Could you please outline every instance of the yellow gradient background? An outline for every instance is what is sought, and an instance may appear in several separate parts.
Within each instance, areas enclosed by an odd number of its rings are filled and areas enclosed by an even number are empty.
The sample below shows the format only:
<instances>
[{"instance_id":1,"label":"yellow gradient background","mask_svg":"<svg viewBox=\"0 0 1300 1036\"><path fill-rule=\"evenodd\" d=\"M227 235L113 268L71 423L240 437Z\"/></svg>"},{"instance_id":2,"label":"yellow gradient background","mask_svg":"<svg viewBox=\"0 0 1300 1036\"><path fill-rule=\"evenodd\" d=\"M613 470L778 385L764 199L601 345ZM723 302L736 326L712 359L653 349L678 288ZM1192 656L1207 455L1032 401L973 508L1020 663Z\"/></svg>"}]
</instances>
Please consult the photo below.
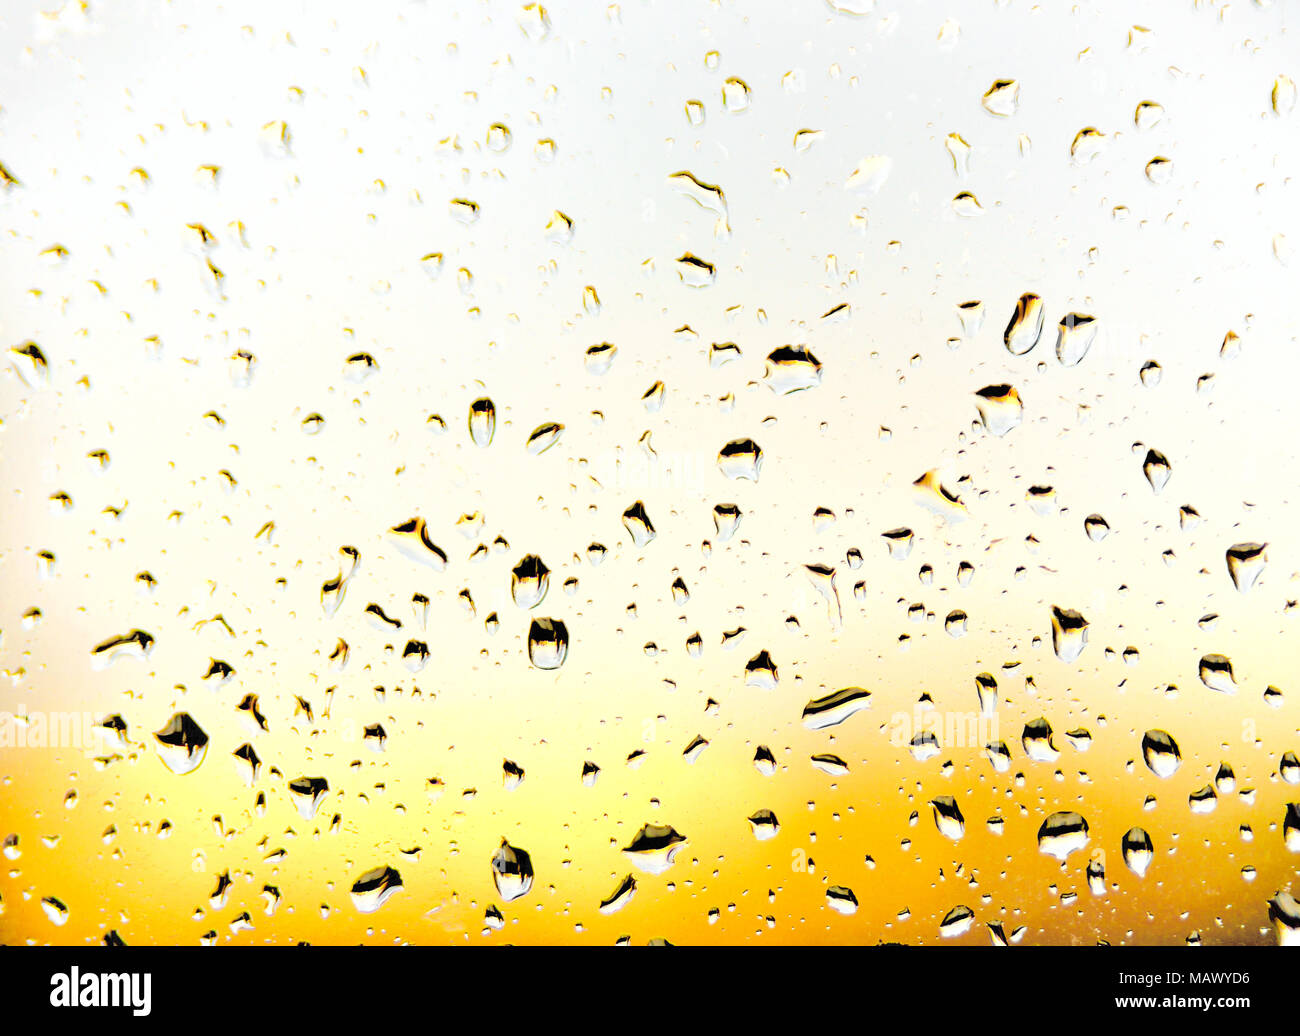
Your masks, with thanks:
<instances>
[{"instance_id":1,"label":"yellow gradient background","mask_svg":"<svg viewBox=\"0 0 1300 1036\"><path fill-rule=\"evenodd\" d=\"M544 35L516 3L20 3L0 12L0 161L18 183L0 191L0 330L6 350L35 340L49 361L44 376L10 351L0 381L0 710L123 716L131 749L0 748L0 836L17 834L21 856L0 859L0 943L97 943L112 929L130 944L317 943L988 943L990 922L1041 943L1273 943L1268 898L1300 887L1281 821L1300 791L1279 776L1282 753L1300 750L1295 523L1299 114L1271 99L1278 76L1300 77L1300 49L1288 4L879 3L858 17L824 3L550 2ZM1011 772L995 773L980 744L944 738L937 757L917 762L889 726L927 694L946 723L975 712L978 673L996 676ZM510 601L510 567L529 553L552 569L541 614L567 623L571 650L558 671L528 665L529 615ZM199 770L177 777L159 761L152 734L186 710L212 739ZM782 397L764 384L765 357L782 344L805 344L824 366L819 387ZM645 822L670 824L688 839L665 875L641 875L620 852ZM849 684L872 691L872 708L827 731L802 728L804 703ZM1038 826L1058 809L1085 815L1092 842L1062 865L1037 850ZM1002 439L979 427L974 392L1000 382L1018 388L1025 420ZM1023 291L1043 297L1048 326L1033 353L1010 356L1000 336ZM493 886L490 859L503 838L532 855L533 889L507 905ZM412 563L384 535L417 514L450 561L442 573ZM1097 317L1099 338L1077 368L1056 362L1055 324L1070 311ZM381 864L399 869L405 888L373 915L353 908L351 883ZM1089 646L1074 664L1052 656L1050 607L1086 615ZM93 646L137 627L157 638L150 656L93 668ZM1232 588L1224 551L1266 541L1268 566L1248 594ZM683 169L726 192L728 231L669 181ZM762 446L759 481L728 481L716 453L738 437ZM954 523L919 503L912 482L932 469L968 512ZM1140 759L1144 731L1172 733L1184 762L1162 781ZM835 567L844 622L836 629L803 572L813 562ZM1157 852L1144 879L1124 867L1119 842L1134 825L1149 831ZM288 781L324 775L331 792L313 821L294 811ZM1238 693L1214 694L1196 675L1205 653L1232 658ZM1059 759L1029 760L1019 735L1038 716L1052 723ZM1225 761L1238 784L1205 816L1187 806ZM953 795L967 820L958 843L936 830L929 800ZM468 406L486 395L498 409L491 446L469 441ZM893 163L878 192L845 189L859 161L879 154ZM999 78L1020 83L1018 111L998 119L979 100ZM361 555L337 614L322 612L321 584L351 567L343 546ZM775 690L745 685L745 662L767 649L780 670ZM684 285L674 262L688 252L716 265L711 286ZM658 535L638 549L620 519L642 500ZM1148 447L1169 457L1173 477L1157 495L1141 474ZM534 457L523 443L546 420L566 425L558 445ZM745 514L736 537L718 541L711 509L726 502ZM1106 133L1106 149L1087 164L1070 158L1083 127ZM941 940L939 919L960 904L975 912L969 933ZM264 765L250 789L230 754L250 740ZM597 907L632 870L638 892L612 917ZM828 886L852 887L860 909L846 918L825 906ZM256 693L270 730L252 735L235 704ZM602 341L619 347L608 374L589 372L583 353ZM1107 894L1091 895L1084 872L1093 849L1105 854ZM777 837L757 842L746 818L763 808L780 818ZM415 675L400 660L408 638L429 643L430 663ZM891 559L882 532L913 529L910 557ZM982 329L963 336L957 305L983 300ZM944 147L951 132L973 148L964 178ZM362 615L372 601L404 625L383 633ZM743 112L722 103L728 77L750 88ZM1096 544L1082 530L1087 515L1104 514L1112 535ZM1172 179L1153 184L1143 170L1154 156L1172 159ZM1054 487L1053 513L1031 511L1027 490ZM556 210L574 221L570 243L547 239ZM828 777L809 757L839 754L851 772ZM1164 106L1158 125L1134 125L1142 100ZM356 381L345 360L364 351L378 368ZM214 658L236 669L228 684L202 679ZM771 778L751 765L760 744L778 759ZM516 791L503 787L503 759L527 771ZM709 347L729 341L740 358L713 366ZM664 408L648 413L640 398L661 379ZM964 219L952 203L972 191L983 212ZM224 906L207 901L225 871L234 883ZM467 226L448 205L463 197L480 207ZM964 638L943 631L954 609L969 615ZM60 927L40 907L47 896L69 907ZM389 737L379 753L360 734L378 722ZM510 128L508 150L488 147L495 123ZM681 754L697 734L710 744L693 764ZM328 663L340 637L351 649L341 672ZM603 768L594 788L579 781L584 760ZM505 928L483 931L494 903ZM1064 734L1090 731L1086 753Z\"/></svg>"}]
</instances>

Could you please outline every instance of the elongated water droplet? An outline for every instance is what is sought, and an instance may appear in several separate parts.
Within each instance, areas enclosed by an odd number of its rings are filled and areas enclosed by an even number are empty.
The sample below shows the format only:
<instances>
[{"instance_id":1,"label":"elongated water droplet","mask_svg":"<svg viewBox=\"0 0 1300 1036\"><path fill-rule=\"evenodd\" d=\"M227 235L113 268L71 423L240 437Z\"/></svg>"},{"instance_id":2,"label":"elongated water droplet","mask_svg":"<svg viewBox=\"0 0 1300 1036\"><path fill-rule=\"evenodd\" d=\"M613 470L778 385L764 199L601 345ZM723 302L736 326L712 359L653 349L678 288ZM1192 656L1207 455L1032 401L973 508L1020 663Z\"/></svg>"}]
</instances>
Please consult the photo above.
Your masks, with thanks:
<instances>
[{"instance_id":1,"label":"elongated water droplet","mask_svg":"<svg viewBox=\"0 0 1300 1036\"><path fill-rule=\"evenodd\" d=\"M389 540L404 557L438 571L444 570L447 564L447 555L430 538L426 522L422 517L416 516L389 529L388 534ZM322 604L324 605L327 592L323 586L322 591ZM341 596L342 586L338 587Z\"/></svg>"},{"instance_id":2,"label":"elongated water droplet","mask_svg":"<svg viewBox=\"0 0 1300 1036\"><path fill-rule=\"evenodd\" d=\"M631 537L634 545L639 548L646 546L655 539L656 532L642 501L637 501L625 510L622 517L624 526Z\"/></svg>"},{"instance_id":3,"label":"elongated water droplet","mask_svg":"<svg viewBox=\"0 0 1300 1036\"><path fill-rule=\"evenodd\" d=\"M648 874L662 874L670 868L678 851L687 839L670 826L646 823L638 832L629 844L622 851L637 868Z\"/></svg>"},{"instance_id":4,"label":"elongated water droplet","mask_svg":"<svg viewBox=\"0 0 1300 1036\"><path fill-rule=\"evenodd\" d=\"M1038 343L1041 337L1045 319L1045 312L1042 300L1037 294L1025 293L1019 299L1015 310L1004 332L1004 343L1007 351L1013 355L1023 355L1031 351Z\"/></svg>"},{"instance_id":5,"label":"elongated water droplet","mask_svg":"<svg viewBox=\"0 0 1300 1036\"><path fill-rule=\"evenodd\" d=\"M1053 650L1058 658L1066 662L1072 662L1078 659L1087 644L1088 622L1078 611L1052 606L1051 630Z\"/></svg>"},{"instance_id":6,"label":"elongated water droplet","mask_svg":"<svg viewBox=\"0 0 1300 1036\"><path fill-rule=\"evenodd\" d=\"M964 836L965 830L964 818L953 796L941 795L931 801L933 816L936 827L942 835L954 841L958 841Z\"/></svg>"},{"instance_id":7,"label":"elongated water droplet","mask_svg":"<svg viewBox=\"0 0 1300 1036\"><path fill-rule=\"evenodd\" d=\"M610 915L624 908L632 899L637 887L637 883L634 876L629 873L622 879L617 887L600 904L598 909L601 914Z\"/></svg>"},{"instance_id":8,"label":"elongated water droplet","mask_svg":"<svg viewBox=\"0 0 1300 1036\"><path fill-rule=\"evenodd\" d=\"M495 432L496 420L496 408L491 399L484 397L474 401L469 408L468 427L471 440L476 446L487 447L492 441Z\"/></svg>"},{"instance_id":9,"label":"elongated water droplet","mask_svg":"<svg viewBox=\"0 0 1300 1036\"><path fill-rule=\"evenodd\" d=\"M1127 867L1139 877L1144 877L1154 857L1154 847L1149 834L1141 827L1133 827L1122 838L1121 847L1122 857Z\"/></svg>"},{"instance_id":10,"label":"elongated water droplet","mask_svg":"<svg viewBox=\"0 0 1300 1036\"><path fill-rule=\"evenodd\" d=\"M1295 109L1297 98L1297 86L1293 79L1283 73L1276 78L1271 91L1271 105L1275 114L1279 116L1289 115Z\"/></svg>"},{"instance_id":11,"label":"elongated water droplet","mask_svg":"<svg viewBox=\"0 0 1300 1036\"><path fill-rule=\"evenodd\" d=\"M803 709L802 718L804 726L810 730L819 730L838 725L842 723L855 713L869 707L871 693L863 688L854 686L845 688L822 697L810 700Z\"/></svg>"},{"instance_id":12,"label":"elongated water droplet","mask_svg":"<svg viewBox=\"0 0 1300 1036\"><path fill-rule=\"evenodd\" d=\"M689 287L696 288L704 288L713 284L716 276L716 269L713 264L688 252L684 254L676 260L677 272L682 283Z\"/></svg>"},{"instance_id":13,"label":"elongated water droplet","mask_svg":"<svg viewBox=\"0 0 1300 1036\"><path fill-rule=\"evenodd\" d=\"M529 436L526 443L527 452L534 456L542 454L551 448L559 441L564 430L564 425L553 421L548 421L538 426Z\"/></svg>"}]
</instances>

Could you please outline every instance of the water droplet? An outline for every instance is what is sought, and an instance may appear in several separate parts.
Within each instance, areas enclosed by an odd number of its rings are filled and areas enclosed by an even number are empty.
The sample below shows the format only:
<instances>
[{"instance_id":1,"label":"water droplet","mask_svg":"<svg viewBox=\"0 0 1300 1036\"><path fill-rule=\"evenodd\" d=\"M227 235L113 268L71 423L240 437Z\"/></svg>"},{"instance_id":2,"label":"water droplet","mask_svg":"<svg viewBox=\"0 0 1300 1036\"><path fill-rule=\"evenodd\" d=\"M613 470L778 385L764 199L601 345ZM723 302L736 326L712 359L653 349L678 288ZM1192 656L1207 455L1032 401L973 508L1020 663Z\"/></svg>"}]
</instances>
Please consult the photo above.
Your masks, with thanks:
<instances>
[{"instance_id":1,"label":"water droplet","mask_svg":"<svg viewBox=\"0 0 1300 1036\"><path fill-rule=\"evenodd\" d=\"M662 874L670 868L678 851L687 839L670 826L646 823L622 851L637 868L648 874Z\"/></svg>"},{"instance_id":2,"label":"water droplet","mask_svg":"<svg viewBox=\"0 0 1300 1036\"><path fill-rule=\"evenodd\" d=\"M767 356L765 378L770 390L779 395L786 395L816 387L821 383L822 365L806 347L785 345L775 350Z\"/></svg>"},{"instance_id":3,"label":"water droplet","mask_svg":"<svg viewBox=\"0 0 1300 1036\"><path fill-rule=\"evenodd\" d=\"M826 901L828 908L843 916L850 916L856 913L859 904L854 892L849 887L836 885L828 887L826 893Z\"/></svg>"},{"instance_id":4,"label":"water droplet","mask_svg":"<svg viewBox=\"0 0 1300 1036\"><path fill-rule=\"evenodd\" d=\"M496 422L496 409L491 399L487 398L480 398L472 403L469 409L468 422L468 427L471 440L476 446L487 447L492 441L494 435Z\"/></svg>"},{"instance_id":5,"label":"water droplet","mask_svg":"<svg viewBox=\"0 0 1300 1036\"><path fill-rule=\"evenodd\" d=\"M1041 825L1038 832L1038 844L1040 852L1064 862L1070 854L1084 848L1090 840L1088 824L1084 817L1075 812L1061 811L1050 814Z\"/></svg>"},{"instance_id":6,"label":"water droplet","mask_svg":"<svg viewBox=\"0 0 1300 1036\"><path fill-rule=\"evenodd\" d=\"M1283 823L1283 830L1284 844L1290 852L1300 852L1300 802L1287 803Z\"/></svg>"},{"instance_id":7,"label":"water droplet","mask_svg":"<svg viewBox=\"0 0 1300 1036\"><path fill-rule=\"evenodd\" d=\"M566 626L561 620L549 618L539 618L532 621L528 637L528 652L530 661L537 669L552 670L560 668L566 660L569 643L569 636Z\"/></svg>"},{"instance_id":8,"label":"water droplet","mask_svg":"<svg viewBox=\"0 0 1300 1036\"><path fill-rule=\"evenodd\" d=\"M763 841L773 839L779 832L780 826L775 814L770 809L760 809L747 818L751 826L751 830L756 840Z\"/></svg>"},{"instance_id":9,"label":"water droplet","mask_svg":"<svg viewBox=\"0 0 1300 1036\"><path fill-rule=\"evenodd\" d=\"M498 154L508 151L512 142L512 134L507 126L500 122L489 125L485 142L489 151Z\"/></svg>"},{"instance_id":10,"label":"water droplet","mask_svg":"<svg viewBox=\"0 0 1300 1036\"><path fill-rule=\"evenodd\" d=\"M290 782L288 788L296 809L300 815L306 819L314 818L329 791L328 781L323 777L302 776Z\"/></svg>"},{"instance_id":11,"label":"water droplet","mask_svg":"<svg viewBox=\"0 0 1300 1036\"><path fill-rule=\"evenodd\" d=\"M982 424L993 436L1002 437L1021 423L1023 416L1023 405L1018 392L1013 386L1006 384L985 386L976 393L976 407Z\"/></svg>"},{"instance_id":12,"label":"water droplet","mask_svg":"<svg viewBox=\"0 0 1300 1036\"><path fill-rule=\"evenodd\" d=\"M354 905L359 912L371 913L377 910L389 899L403 888L401 877L398 871L390 866L381 865L366 872L354 882L351 888L351 897Z\"/></svg>"},{"instance_id":13,"label":"water droplet","mask_svg":"<svg viewBox=\"0 0 1300 1036\"><path fill-rule=\"evenodd\" d=\"M994 81L984 94L982 98L982 105L990 114L1001 117L1008 117L1014 115L1018 109L1019 101L1019 83L1013 79L999 79Z\"/></svg>"},{"instance_id":14,"label":"water droplet","mask_svg":"<svg viewBox=\"0 0 1300 1036\"><path fill-rule=\"evenodd\" d=\"M778 683L778 669L768 651L764 650L755 655L746 665L745 685L767 690L774 690Z\"/></svg>"},{"instance_id":15,"label":"water droplet","mask_svg":"<svg viewBox=\"0 0 1300 1036\"><path fill-rule=\"evenodd\" d=\"M1166 456L1155 449L1149 449L1143 463L1143 473L1155 493L1159 493L1168 482L1171 474L1171 466Z\"/></svg>"},{"instance_id":16,"label":"water droplet","mask_svg":"<svg viewBox=\"0 0 1300 1036\"><path fill-rule=\"evenodd\" d=\"M1264 570L1267 561L1266 548L1267 544L1251 542L1236 543L1227 550L1226 559L1228 570L1234 586L1240 592L1245 593L1253 587Z\"/></svg>"},{"instance_id":17,"label":"water droplet","mask_svg":"<svg viewBox=\"0 0 1300 1036\"><path fill-rule=\"evenodd\" d=\"M1122 857L1127 867L1139 877L1144 877L1154 857L1154 847L1149 834L1141 827L1134 827L1125 833L1122 839L1121 847Z\"/></svg>"},{"instance_id":18,"label":"water droplet","mask_svg":"<svg viewBox=\"0 0 1300 1036\"><path fill-rule=\"evenodd\" d=\"M602 376L610 370L617 354L617 346L611 343L606 342L594 345L588 348L585 353L584 364L588 373L597 376Z\"/></svg>"},{"instance_id":19,"label":"water droplet","mask_svg":"<svg viewBox=\"0 0 1300 1036\"><path fill-rule=\"evenodd\" d=\"M743 516L739 508L734 504L718 504L713 509L715 531L720 542L727 542L733 537L740 525Z\"/></svg>"},{"instance_id":20,"label":"water droplet","mask_svg":"<svg viewBox=\"0 0 1300 1036\"><path fill-rule=\"evenodd\" d=\"M1058 658L1066 662L1072 662L1078 659L1087 643L1088 622L1078 611L1053 606L1051 627L1053 650Z\"/></svg>"},{"instance_id":21,"label":"water droplet","mask_svg":"<svg viewBox=\"0 0 1300 1036\"><path fill-rule=\"evenodd\" d=\"M551 28L551 23L547 9L539 3L529 3L522 6L516 15L516 21L520 29L531 42L539 42L548 36Z\"/></svg>"},{"instance_id":22,"label":"water droplet","mask_svg":"<svg viewBox=\"0 0 1300 1036\"><path fill-rule=\"evenodd\" d=\"M910 528L899 527L880 534L886 543L890 557L895 560L906 560L911 552L914 540L913 532Z\"/></svg>"},{"instance_id":23,"label":"water droplet","mask_svg":"<svg viewBox=\"0 0 1300 1036\"><path fill-rule=\"evenodd\" d=\"M426 522L423 518L417 516L388 529L388 539L404 557L438 571L444 570L447 564L447 555L430 538ZM343 587L341 579L338 586L331 592L341 599ZM326 605L327 591L322 587L322 605Z\"/></svg>"},{"instance_id":24,"label":"water droplet","mask_svg":"<svg viewBox=\"0 0 1300 1036\"><path fill-rule=\"evenodd\" d=\"M1094 317L1076 313L1070 313L1059 322L1056 348L1057 359L1063 366L1070 367L1078 365L1086 355L1097 336L1097 325Z\"/></svg>"},{"instance_id":25,"label":"water droplet","mask_svg":"<svg viewBox=\"0 0 1300 1036\"><path fill-rule=\"evenodd\" d=\"M1050 723L1042 716L1024 725L1021 738L1022 748L1028 757L1035 761L1046 762L1054 762L1059 756L1059 751L1053 742L1053 731Z\"/></svg>"},{"instance_id":26,"label":"water droplet","mask_svg":"<svg viewBox=\"0 0 1300 1036\"><path fill-rule=\"evenodd\" d=\"M99 669L111 665L121 659L131 659L142 660L148 657L154 647L155 637L142 630L136 629L124 634L112 637L98 644L92 651L92 667Z\"/></svg>"},{"instance_id":27,"label":"water droplet","mask_svg":"<svg viewBox=\"0 0 1300 1036\"><path fill-rule=\"evenodd\" d=\"M845 190L866 192L873 194L878 193L888 178L892 169L893 162L890 157L883 155L871 155L861 159L845 181Z\"/></svg>"},{"instance_id":28,"label":"water droplet","mask_svg":"<svg viewBox=\"0 0 1300 1036\"><path fill-rule=\"evenodd\" d=\"M933 816L936 827L942 835L954 841L958 841L964 836L965 830L964 818L954 798L947 795L940 795L931 801Z\"/></svg>"},{"instance_id":29,"label":"water droplet","mask_svg":"<svg viewBox=\"0 0 1300 1036\"><path fill-rule=\"evenodd\" d=\"M945 139L945 146L951 158L955 174L963 179L969 175L969 166L971 147L959 133L949 133Z\"/></svg>"},{"instance_id":30,"label":"water droplet","mask_svg":"<svg viewBox=\"0 0 1300 1036\"><path fill-rule=\"evenodd\" d=\"M740 113L746 111L749 107L751 99L751 92L749 86L742 80L736 77L729 77L724 82L722 88L722 101L724 109L731 113Z\"/></svg>"},{"instance_id":31,"label":"water droplet","mask_svg":"<svg viewBox=\"0 0 1300 1036\"><path fill-rule=\"evenodd\" d=\"M1075 164L1082 165L1090 163L1104 151L1108 142L1107 136L1095 127L1087 127L1078 131L1073 140L1070 147L1070 155Z\"/></svg>"},{"instance_id":32,"label":"water droplet","mask_svg":"<svg viewBox=\"0 0 1300 1036\"><path fill-rule=\"evenodd\" d=\"M642 501L637 501L625 510L622 517L624 527L631 537L634 545L639 548L644 547L656 538L656 532Z\"/></svg>"},{"instance_id":33,"label":"water droplet","mask_svg":"<svg viewBox=\"0 0 1300 1036\"><path fill-rule=\"evenodd\" d=\"M1084 529L1089 539L1098 543L1103 541L1110 534L1110 527L1104 518L1097 514L1092 514L1084 520Z\"/></svg>"},{"instance_id":34,"label":"water droplet","mask_svg":"<svg viewBox=\"0 0 1300 1036\"><path fill-rule=\"evenodd\" d=\"M521 608L530 609L540 604L545 597L549 586L549 570L542 560L535 555L526 555L511 571L511 594L515 604Z\"/></svg>"},{"instance_id":35,"label":"water droplet","mask_svg":"<svg viewBox=\"0 0 1300 1036\"><path fill-rule=\"evenodd\" d=\"M61 927L67 923L70 915L70 911L67 905L57 897L51 896L42 898L41 907L48 920L56 926Z\"/></svg>"},{"instance_id":36,"label":"water droplet","mask_svg":"<svg viewBox=\"0 0 1300 1036\"><path fill-rule=\"evenodd\" d=\"M1173 171L1173 164L1171 160L1162 156L1155 156L1145 165L1145 175L1152 184L1161 185L1168 183L1172 179Z\"/></svg>"},{"instance_id":37,"label":"water droplet","mask_svg":"<svg viewBox=\"0 0 1300 1036\"><path fill-rule=\"evenodd\" d=\"M1297 97L1297 87L1295 82L1288 76L1284 74L1276 78L1271 91L1271 103L1274 113L1280 116L1288 115L1295 109Z\"/></svg>"},{"instance_id":38,"label":"water droplet","mask_svg":"<svg viewBox=\"0 0 1300 1036\"><path fill-rule=\"evenodd\" d=\"M1014 313L1004 333L1004 343L1007 351L1014 355L1024 355L1033 349L1039 342L1044 325L1045 313L1041 297L1032 293L1025 293L1019 299Z\"/></svg>"},{"instance_id":39,"label":"water droplet","mask_svg":"<svg viewBox=\"0 0 1300 1036\"><path fill-rule=\"evenodd\" d=\"M624 908L632 899L637 887L637 883L633 875L628 873L620 882L613 892L599 904L599 913L606 915L610 915Z\"/></svg>"},{"instance_id":40,"label":"water droplet","mask_svg":"<svg viewBox=\"0 0 1300 1036\"><path fill-rule=\"evenodd\" d=\"M187 712L176 712L166 726L154 734L158 743L157 751L164 764L175 774L184 775L196 770L205 757L209 741L208 737Z\"/></svg>"},{"instance_id":41,"label":"water droplet","mask_svg":"<svg viewBox=\"0 0 1300 1036\"><path fill-rule=\"evenodd\" d=\"M970 929L974 920L974 913L968 906L960 905L953 908L942 918L939 928L940 937L953 938L966 934Z\"/></svg>"},{"instance_id":42,"label":"water droplet","mask_svg":"<svg viewBox=\"0 0 1300 1036\"><path fill-rule=\"evenodd\" d=\"M870 692L863 688L854 686L844 688L823 697L810 700L803 709L802 718L804 726L810 730L820 730L841 724L854 714L870 706Z\"/></svg>"},{"instance_id":43,"label":"water droplet","mask_svg":"<svg viewBox=\"0 0 1300 1036\"><path fill-rule=\"evenodd\" d=\"M736 439L725 444L718 454L718 464L723 474L730 479L744 479L757 482L760 474L762 463L762 451L752 439Z\"/></svg>"},{"instance_id":44,"label":"water droplet","mask_svg":"<svg viewBox=\"0 0 1300 1036\"><path fill-rule=\"evenodd\" d=\"M1134 125L1141 130L1147 130L1153 128L1164 118L1164 107L1155 101L1146 100L1139 103L1136 107L1134 115Z\"/></svg>"},{"instance_id":45,"label":"water droplet","mask_svg":"<svg viewBox=\"0 0 1300 1036\"><path fill-rule=\"evenodd\" d=\"M1200 659L1198 674L1203 684L1208 688L1219 693L1236 694L1236 687L1232 663L1228 657L1220 654L1207 654Z\"/></svg>"},{"instance_id":46,"label":"water droplet","mask_svg":"<svg viewBox=\"0 0 1300 1036\"><path fill-rule=\"evenodd\" d=\"M712 264L688 252L676 259L676 266L679 277L683 284L695 288L703 288L712 285L716 276L716 267Z\"/></svg>"},{"instance_id":47,"label":"water droplet","mask_svg":"<svg viewBox=\"0 0 1300 1036\"><path fill-rule=\"evenodd\" d=\"M1269 902L1269 917L1274 926L1278 946L1300 946L1300 905L1287 890L1280 890Z\"/></svg>"},{"instance_id":48,"label":"water droplet","mask_svg":"<svg viewBox=\"0 0 1300 1036\"><path fill-rule=\"evenodd\" d=\"M555 422L548 421L538 426L528 437L526 444L526 449L529 454L536 456L545 452L559 442L564 430L565 425Z\"/></svg>"},{"instance_id":49,"label":"water droplet","mask_svg":"<svg viewBox=\"0 0 1300 1036\"><path fill-rule=\"evenodd\" d=\"M1142 741L1142 749L1144 761L1152 773L1161 778L1171 777L1181 766L1181 755L1177 744L1167 732L1157 729L1147 730Z\"/></svg>"}]
</instances>

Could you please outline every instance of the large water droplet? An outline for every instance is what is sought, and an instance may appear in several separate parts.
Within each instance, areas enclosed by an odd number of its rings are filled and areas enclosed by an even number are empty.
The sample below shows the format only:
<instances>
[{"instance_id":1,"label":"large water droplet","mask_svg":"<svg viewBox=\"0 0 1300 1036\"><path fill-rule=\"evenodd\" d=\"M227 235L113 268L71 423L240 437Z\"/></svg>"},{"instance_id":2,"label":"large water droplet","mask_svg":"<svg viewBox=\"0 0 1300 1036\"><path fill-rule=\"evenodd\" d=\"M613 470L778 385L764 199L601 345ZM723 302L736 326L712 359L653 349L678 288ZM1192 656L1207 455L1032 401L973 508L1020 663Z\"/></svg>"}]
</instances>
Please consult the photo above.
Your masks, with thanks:
<instances>
[{"instance_id":1,"label":"large water droplet","mask_svg":"<svg viewBox=\"0 0 1300 1036\"><path fill-rule=\"evenodd\" d=\"M1038 845L1041 852L1064 862L1071 853L1083 849L1089 842L1089 825L1083 816L1075 812L1061 811L1050 814L1040 827L1038 834Z\"/></svg>"},{"instance_id":2,"label":"large water droplet","mask_svg":"<svg viewBox=\"0 0 1300 1036\"><path fill-rule=\"evenodd\" d=\"M531 857L525 850L511 846L504 838L491 859L492 875L496 889L504 901L511 902L525 895L532 887L534 876Z\"/></svg>"},{"instance_id":3,"label":"large water droplet","mask_svg":"<svg viewBox=\"0 0 1300 1036\"><path fill-rule=\"evenodd\" d=\"M569 645L569 637L566 626L561 620L549 618L539 618L532 621L528 637L528 653L530 661L537 669L552 670L560 668L566 659Z\"/></svg>"},{"instance_id":4,"label":"large water droplet","mask_svg":"<svg viewBox=\"0 0 1300 1036\"><path fill-rule=\"evenodd\" d=\"M176 712L166 726L154 734L158 743L157 750L164 764L175 774L184 775L196 770L204 759L210 739L187 712Z\"/></svg>"}]
</instances>

